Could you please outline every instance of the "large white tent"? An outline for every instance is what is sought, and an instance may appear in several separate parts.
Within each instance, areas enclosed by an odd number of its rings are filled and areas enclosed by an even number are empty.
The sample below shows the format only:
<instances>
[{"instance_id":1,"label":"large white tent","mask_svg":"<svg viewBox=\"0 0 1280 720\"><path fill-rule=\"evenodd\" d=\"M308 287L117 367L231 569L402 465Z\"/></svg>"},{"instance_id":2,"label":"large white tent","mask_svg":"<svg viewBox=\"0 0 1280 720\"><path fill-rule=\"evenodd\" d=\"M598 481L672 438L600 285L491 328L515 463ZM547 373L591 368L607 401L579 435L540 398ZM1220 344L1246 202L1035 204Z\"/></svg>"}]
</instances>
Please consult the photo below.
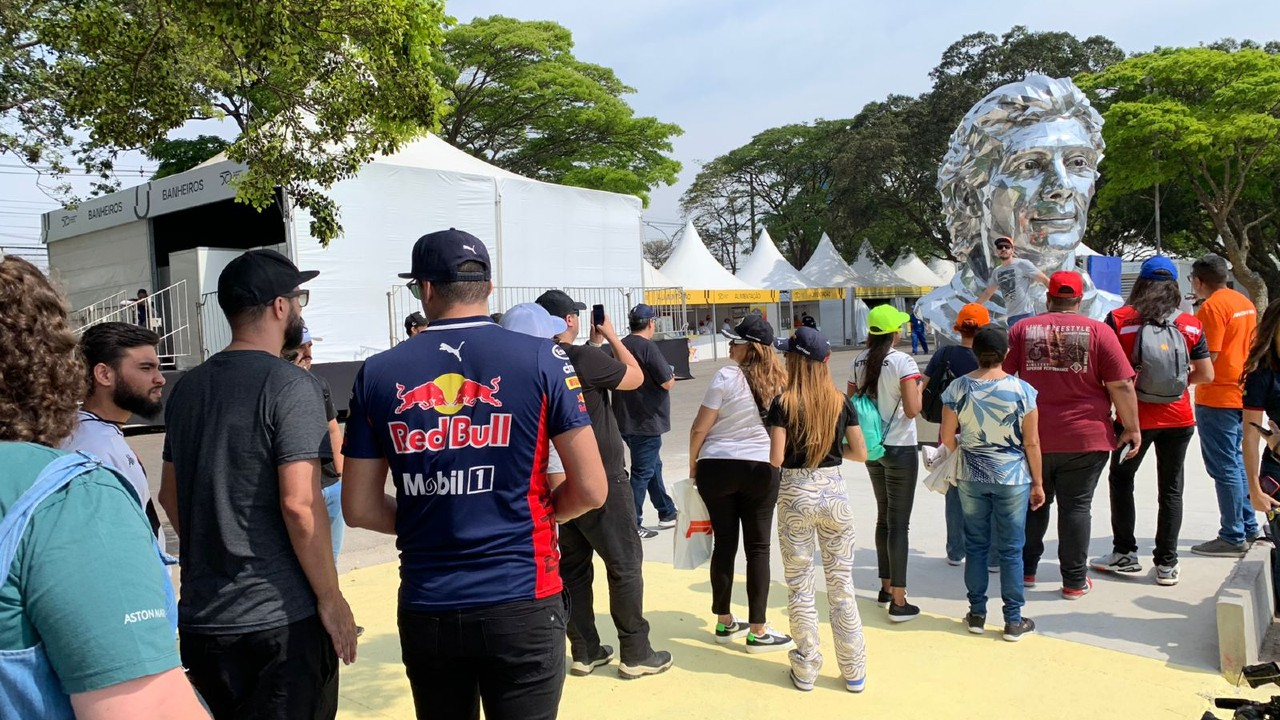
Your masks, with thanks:
<instances>
[{"instance_id":1,"label":"large white tent","mask_svg":"<svg viewBox=\"0 0 1280 720\"><path fill-rule=\"evenodd\" d=\"M859 278L851 266L840 256L829 236L824 232L819 243L808 261L801 270L802 274L818 287L846 287L859 285Z\"/></svg>"},{"instance_id":2,"label":"large white tent","mask_svg":"<svg viewBox=\"0 0 1280 720\"><path fill-rule=\"evenodd\" d=\"M935 273L914 253L901 257L892 266L892 270L910 285L934 288L947 284Z\"/></svg>"},{"instance_id":3,"label":"large white tent","mask_svg":"<svg viewBox=\"0 0 1280 720\"><path fill-rule=\"evenodd\" d=\"M642 261L642 278L644 287L648 289L652 289L675 288L680 286L665 276L646 259Z\"/></svg>"},{"instance_id":4,"label":"large white tent","mask_svg":"<svg viewBox=\"0 0 1280 720\"><path fill-rule=\"evenodd\" d=\"M941 258L934 258L928 264L929 269L933 272L945 283L949 283L956 273L956 264L952 261Z\"/></svg>"},{"instance_id":5,"label":"large white tent","mask_svg":"<svg viewBox=\"0 0 1280 720\"><path fill-rule=\"evenodd\" d=\"M791 265L781 253L766 230L761 230L760 236L752 253L743 261L736 274L738 278L755 287L782 290L792 290L813 287L811 282Z\"/></svg>"},{"instance_id":6,"label":"large white tent","mask_svg":"<svg viewBox=\"0 0 1280 720\"><path fill-rule=\"evenodd\" d=\"M871 246L869 240L864 240L851 266L860 281L860 285L867 288L873 288L886 294L893 294L889 289L912 286L882 261Z\"/></svg>"},{"instance_id":7,"label":"large white tent","mask_svg":"<svg viewBox=\"0 0 1280 720\"><path fill-rule=\"evenodd\" d=\"M752 290L757 288L736 277L720 264L710 253L691 221L686 224L679 240L659 272L676 286L683 287L691 291Z\"/></svg>"}]
</instances>

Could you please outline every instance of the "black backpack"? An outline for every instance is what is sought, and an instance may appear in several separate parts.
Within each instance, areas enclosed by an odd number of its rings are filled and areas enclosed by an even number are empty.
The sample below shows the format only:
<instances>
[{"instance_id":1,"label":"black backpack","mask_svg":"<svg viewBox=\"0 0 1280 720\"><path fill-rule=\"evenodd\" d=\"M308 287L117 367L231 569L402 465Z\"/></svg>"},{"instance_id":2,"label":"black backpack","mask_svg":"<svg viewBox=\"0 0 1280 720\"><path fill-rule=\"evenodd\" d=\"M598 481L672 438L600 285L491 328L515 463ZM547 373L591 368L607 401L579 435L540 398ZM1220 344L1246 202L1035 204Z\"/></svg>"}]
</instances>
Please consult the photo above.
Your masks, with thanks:
<instances>
[{"instance_id":1,"label":"black backpack","mask_svg":"<svg viewBox=\"0 0 1280 720\"><path fill-rule=\"evenodd\" d=\"M947 388L955 378L950 365L950 352L956 346L948 346L942 350L943 356L942 370L936 375L930 377L928 385L923 390L921 415L928 421L934 423L940 423L942 418L943 405L942 396Z\"/></svg>"}]
</instances>

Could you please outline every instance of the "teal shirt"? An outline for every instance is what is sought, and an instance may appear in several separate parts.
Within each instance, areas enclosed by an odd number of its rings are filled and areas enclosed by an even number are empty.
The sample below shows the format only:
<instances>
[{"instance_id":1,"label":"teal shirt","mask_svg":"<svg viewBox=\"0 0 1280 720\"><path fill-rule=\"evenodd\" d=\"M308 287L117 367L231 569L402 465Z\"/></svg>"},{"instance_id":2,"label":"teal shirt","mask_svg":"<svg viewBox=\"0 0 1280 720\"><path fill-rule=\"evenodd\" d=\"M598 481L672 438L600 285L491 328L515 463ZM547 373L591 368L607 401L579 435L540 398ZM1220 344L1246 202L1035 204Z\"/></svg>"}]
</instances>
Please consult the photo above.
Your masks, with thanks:
<instances>
[{"instance_id":1,"label":"teal shirt","mask_svg":"<svg viewBox=\"0 0 1280 720\"><path fill-rule=\"evenodd\" d=\"M122 480L108 470L97 470L81 476L38 506L21 542L9 574L0 587L0 650L23 650L41 642L68 695L92 691L179 667L180 659L170 621L166 616L163 574L158 571L154 536L139 504ZM37 445L0 442L0 518L34 482L46 465L63 453Z\"/></svg>"}]
</instances>

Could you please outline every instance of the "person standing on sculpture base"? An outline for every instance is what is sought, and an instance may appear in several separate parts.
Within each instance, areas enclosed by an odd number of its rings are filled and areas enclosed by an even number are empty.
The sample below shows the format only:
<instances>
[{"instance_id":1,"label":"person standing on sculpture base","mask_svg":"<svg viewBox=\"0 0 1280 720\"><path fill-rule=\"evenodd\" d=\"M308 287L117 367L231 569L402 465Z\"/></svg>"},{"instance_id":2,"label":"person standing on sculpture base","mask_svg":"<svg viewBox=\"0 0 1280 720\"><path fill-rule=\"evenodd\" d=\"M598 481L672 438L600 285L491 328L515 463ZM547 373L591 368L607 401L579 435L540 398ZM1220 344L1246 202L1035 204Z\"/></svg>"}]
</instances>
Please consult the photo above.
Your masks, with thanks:
<instances>
[{"instance_id":1,"label":"person standing on sculpture base","mask_svg":"<svg viewBox=\"0 0 1280 720\"><path fill-rule=\"evenodd\" d=\"M992 271L990 282L977 302L984 304L991 300L994 294L999 291L1003 299L1007 317L1006 327L1011 327L1020 320L1036 314L1037 308L1031 286L1033 281L1048 287L1049 278L1028 260L1015 257L1015 247L1011 238L1001 237L996 240L994 245L1001 264Z\"/></svg>"}]
</instances>

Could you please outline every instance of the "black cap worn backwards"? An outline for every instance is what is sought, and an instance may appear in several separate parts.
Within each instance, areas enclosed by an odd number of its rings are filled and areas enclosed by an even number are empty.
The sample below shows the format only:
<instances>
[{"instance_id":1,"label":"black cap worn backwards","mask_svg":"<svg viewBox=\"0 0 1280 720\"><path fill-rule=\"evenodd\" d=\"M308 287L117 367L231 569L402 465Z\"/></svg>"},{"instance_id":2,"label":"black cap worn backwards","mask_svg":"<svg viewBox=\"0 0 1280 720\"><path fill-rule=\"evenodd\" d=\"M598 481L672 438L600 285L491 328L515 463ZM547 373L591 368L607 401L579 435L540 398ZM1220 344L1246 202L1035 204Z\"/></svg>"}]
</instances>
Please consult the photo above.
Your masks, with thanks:
<instances>
[{"instance_id":1,"label":"black cap worn backwards","mask_svg":"<svg viewBox=\"0 0 1280 720\"><path fill-rule=\"evenodd\" d=\"M432 282L470 282L490 280L492 267L486 246L477 238L466 232L451 228L422 236L415 243L412 253L411 272L398 274L400 278ZM484 267L484 271L462 272L460 267L468 261L480 262Z\"/></svg>"},{"instance_id":2,"label":"black cap worn backwards","mask_svg":"<svg viewBox=\"0 0 1280 720\"><path fill-rule=\"evenodd\" d=\"M553 289L545 292L534 301L554 317L562 318L586 309L586 305L581 302L574 301L570 296L561 290Z\"/></svg>"},{"instance_id":3,"label":"black cap worn backwards","mask_svg":"<svg viewBox=\"0 0 1280 720\"><path fill-rule=\"evenodd\" d=\"M218 303L225 313L231 314L248 308L265 306L319 275L318 271L300 271L287 257L273 250L260 249L248 251L231 261L220 274L218 281Z\"/></svg>"},{"instance_id":4,"label":"black cap worn backwards","mask_svg":"<svg viewBox=\"0 0 1280 720\"><path fill-rule=\"evenodd\" d=\"M773 345L775 336L772 327L761 315L754 313L749 313L736 327L733 331L724 330L720 333L731 340L743 340L763 345Z\"/></svg>"}]
</instances>

